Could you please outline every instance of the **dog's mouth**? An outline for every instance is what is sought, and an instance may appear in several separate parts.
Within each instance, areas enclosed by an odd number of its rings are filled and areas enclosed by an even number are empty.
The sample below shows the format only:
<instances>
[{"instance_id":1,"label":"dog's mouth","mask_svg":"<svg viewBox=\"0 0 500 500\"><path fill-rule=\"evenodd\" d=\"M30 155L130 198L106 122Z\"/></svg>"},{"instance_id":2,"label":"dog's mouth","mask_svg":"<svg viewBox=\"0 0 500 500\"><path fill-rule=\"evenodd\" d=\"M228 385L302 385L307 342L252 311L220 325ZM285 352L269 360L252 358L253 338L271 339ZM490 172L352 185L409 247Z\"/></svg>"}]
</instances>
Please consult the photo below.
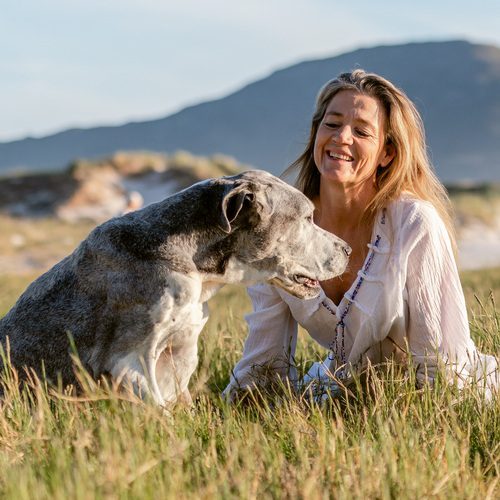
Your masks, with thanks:
<instances>
[{"instance_id":1,"label":"dog's mouth","mask_svg":"<svg viewBox=\"0 0 500 500\"><path fill-rule=\"evenodd\" d=\"M294 296L301 298L311 298L319 295L321 288L318 280L309 277L301 274L296 274L289 277L275 277L269 282L283 289Z\"/></svg>"},{"instance_id":2,"label":"dog's mouth","mask_svg":"<svg viewBox=\"0 0 500 500\"><path fill-rule=\"evenodd\" d=\"M310 278L304 275L303 275L298 274L293 276L293 281L308 288L318 288L319 286L319 281L315 279Z\"/></svg>"}]
</instances>

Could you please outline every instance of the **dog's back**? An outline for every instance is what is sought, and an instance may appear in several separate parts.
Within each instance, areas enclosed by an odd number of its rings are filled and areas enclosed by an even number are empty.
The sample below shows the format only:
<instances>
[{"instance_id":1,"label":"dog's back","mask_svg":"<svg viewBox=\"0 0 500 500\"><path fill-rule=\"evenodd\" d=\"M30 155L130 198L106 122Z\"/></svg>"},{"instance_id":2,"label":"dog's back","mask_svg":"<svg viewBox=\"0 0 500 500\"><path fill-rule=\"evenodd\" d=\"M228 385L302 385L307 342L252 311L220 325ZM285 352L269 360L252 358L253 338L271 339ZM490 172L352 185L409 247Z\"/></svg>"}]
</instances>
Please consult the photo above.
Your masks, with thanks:
<instances>
[{"instance_id":1,"label":"dog's back","mask_svg":"<svg viewBox=\"0 0 500 500\"><path fill-rule=\"evenodd\" d=\"M76 382L71 365L68 361L68 352L70 352L70 337L74 338L78 344L92 342L92 336L88 339L88 334L94 331L99 320L98 312L102 298L95 288L92 294L86 293L82 294L82 284L76 270L81 247L31 284L8 313L0 322L0 342L9 355L13 367L31 367L40 375L44 373L60 375L64 384L72 384ZM23 371L18 374L22 377L25 375Z\"/></svg>"}]
</instances>

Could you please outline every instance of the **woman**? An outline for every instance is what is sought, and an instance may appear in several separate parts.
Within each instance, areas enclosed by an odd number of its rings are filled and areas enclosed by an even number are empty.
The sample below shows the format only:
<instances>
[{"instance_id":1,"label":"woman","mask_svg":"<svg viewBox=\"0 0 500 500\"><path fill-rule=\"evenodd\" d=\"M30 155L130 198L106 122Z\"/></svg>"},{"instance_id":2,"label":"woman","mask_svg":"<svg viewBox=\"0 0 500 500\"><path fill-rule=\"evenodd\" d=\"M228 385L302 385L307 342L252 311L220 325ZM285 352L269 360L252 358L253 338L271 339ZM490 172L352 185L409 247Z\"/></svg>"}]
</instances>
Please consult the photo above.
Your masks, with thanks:
<instances>
[{"instance_id":1,"label":"woman","mask_svg":"<svg viewBox=\"0 0 500 500\"><path fill-rule=\"evenodd\" d=\"M255 311L247 316L249 331L242 358L235 368L225 394L229 399L239 389L262 383L262 369L297 382L293 361L297 338L297 323L301 324L317 342L331 351L323 364L316 363L308 375L346 377L354 370L391 358L403 362L411 354L419 382L432 381L442 361L450 377L457 377L460 385L472 379L486 384L487 396L498 386L498 364L494 357L478 353L470 336L466 308L455 261L455 241L450 214L450 205L445 190L433 173L427 154L422 123L417 110L404 93L382 77L359 70L341 75L324 86L318 96L307 148L291 167L299 169L297 187L315 203L315 223L345 240L352 248L349 267L343 275L323 283L320 298L300 300L273 286L259 285L249 289Z\"/></svg>"}]
</instances>

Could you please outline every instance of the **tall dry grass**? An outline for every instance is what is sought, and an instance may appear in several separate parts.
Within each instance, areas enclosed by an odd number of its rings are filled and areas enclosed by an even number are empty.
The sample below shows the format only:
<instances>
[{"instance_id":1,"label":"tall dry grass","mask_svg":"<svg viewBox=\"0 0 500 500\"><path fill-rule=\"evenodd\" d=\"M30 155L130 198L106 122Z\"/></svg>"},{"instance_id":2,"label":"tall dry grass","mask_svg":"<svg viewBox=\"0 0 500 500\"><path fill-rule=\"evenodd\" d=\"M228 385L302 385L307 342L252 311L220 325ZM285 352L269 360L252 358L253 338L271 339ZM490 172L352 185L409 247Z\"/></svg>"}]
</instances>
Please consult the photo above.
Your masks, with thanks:
<instances>
[{"instance_id":1,"label":"tall dry grass","mask_svg":"<svg viewBox=\"0 0 500 500\"><path fill-rule=\"evenodd\" d=\"M3 498L258 498L498 498L500 467L500 424L498 398L486 405L474 387L460 393L439 382L436 387L417 390L412 372L404 373L390 365L371 374L370 391L353 388L346 398L320 408L287 391L271 399L260 399L229 407L219 396L241 351L245 328L241 315L249 305L241 290L227 289L211 303L212 316L200 340L200 364L191 385L195 398L195 408L176 407L169 416L152 405L100 388L93 388L79 398L33 383L32 389L20 391L14 380L6 381L6 392L0 415L0 491ZM481 314L478 308L476 333L485 352L499 352L497 312ZM317 355L315 347L304 338L298 356L304 367Z\"/></svg>"},{"instance_id":2,"label":"tall dry grass","mask_svg":"<svg viewBox=\"0 0 500 500\"><path fill-rule=\"evenodd\" d=\"M154 406L102 387L92 387L80 397L33 382L30 390L19 390L16 380L4 375L5 393L0 412L0 497L10 499L169 498L447 498L500 498L500 408L498 396L487 405L473 386L461 392L439 381L434 388L417 389L412 371L404 372L389 364L370 373L370 391L356 386L343 398L319 407L284 389L273 397L248 399L243 403L230 407L219 397L240 354L247 329L242 315L251 307L243 289L234 287L225 289L210 303L211 317L200 339L200 363L190 385L196 401L193 409L178 406L169 414ZM500 269L462 275L474 339L484 352L500 355L499 311L495 303L500 289ZM1 316L33 276L0 275ZM302 370L324 354L302 331L296 358Z\"/></svg>"}]
</instances>

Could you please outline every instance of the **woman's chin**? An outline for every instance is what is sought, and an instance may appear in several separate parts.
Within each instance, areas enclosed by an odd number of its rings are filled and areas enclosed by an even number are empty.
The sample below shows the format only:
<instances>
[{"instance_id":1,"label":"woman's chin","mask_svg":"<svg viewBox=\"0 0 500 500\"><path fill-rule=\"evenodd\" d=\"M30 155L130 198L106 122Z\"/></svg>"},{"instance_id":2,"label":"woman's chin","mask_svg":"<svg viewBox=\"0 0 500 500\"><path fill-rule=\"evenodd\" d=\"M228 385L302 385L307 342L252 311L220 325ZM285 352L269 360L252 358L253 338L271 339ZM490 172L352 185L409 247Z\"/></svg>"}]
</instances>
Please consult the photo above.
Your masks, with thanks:
<instances>
[{"instance_id":1,"label":"woman's chin","mask_svg":"<svg viewBox=\"0 0 500 500\"><path fill-rule=\"evenodd\" d=\"M320 172L322 182L327 182L327 183L343 185L352 183L352 176L348 175L344 172L338 170L328 169L321 169Z\"/></svg>"},{"instance_id":2,"label":"woman's chin","mask_svg":"<svg viewBox=\"0 0 500 500\"><path fill-rule=\"evenodd\" d=\"M352 188L372 189L374 185L374 175L366 176L353 175L352 172L347 172L340 169L335 170L331 169L320 169L321 182L333 186L343 187L343 189Z\"/></svg>"}]
</instances>

